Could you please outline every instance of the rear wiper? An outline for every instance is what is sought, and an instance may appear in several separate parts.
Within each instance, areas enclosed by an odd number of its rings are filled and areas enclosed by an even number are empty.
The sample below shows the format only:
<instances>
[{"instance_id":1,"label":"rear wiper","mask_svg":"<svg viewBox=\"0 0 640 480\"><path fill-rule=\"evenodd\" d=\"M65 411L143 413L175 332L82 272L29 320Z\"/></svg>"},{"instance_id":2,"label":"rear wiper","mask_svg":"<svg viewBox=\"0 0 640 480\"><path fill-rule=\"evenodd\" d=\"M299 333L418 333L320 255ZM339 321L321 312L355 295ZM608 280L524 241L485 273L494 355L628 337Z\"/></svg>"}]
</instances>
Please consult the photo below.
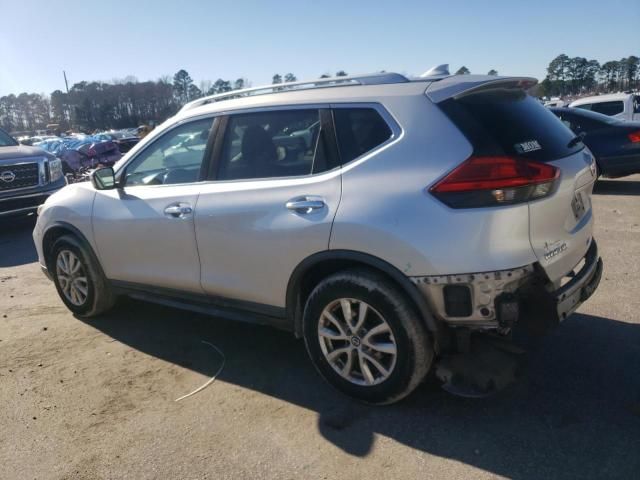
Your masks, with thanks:
<instances>
[{"instance_id":1,"label":"rear wiper","mask_svg":"<svg viewBox=\"0 0 640 480\"><path fill-rule=\"evenodd\" d=\"M567 145L567 148L571 148L582 142L587 133L581 131L578 135L571 139Z\"/></svg>"}]
</instances>

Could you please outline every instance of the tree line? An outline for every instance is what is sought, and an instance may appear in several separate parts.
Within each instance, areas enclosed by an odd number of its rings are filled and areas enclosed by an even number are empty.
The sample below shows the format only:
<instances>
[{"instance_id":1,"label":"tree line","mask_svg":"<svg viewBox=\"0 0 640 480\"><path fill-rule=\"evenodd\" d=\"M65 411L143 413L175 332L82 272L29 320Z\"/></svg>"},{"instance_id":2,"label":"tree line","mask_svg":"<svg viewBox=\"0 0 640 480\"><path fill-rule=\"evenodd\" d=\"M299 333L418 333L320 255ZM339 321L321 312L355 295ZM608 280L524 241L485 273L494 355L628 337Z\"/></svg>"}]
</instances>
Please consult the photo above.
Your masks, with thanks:
<instances>
[{"instance_id":1,"label":"tree line","mask_svg":"<svg viewBox=\"0 0 640 480\"><path fill-rule=\"evenodd\" d=\"M632 55L617 61L608 61L602 64L595 60L588 60L583 57L570 57L565 54L560 54L549 63L546 76L535 89L534 94L538 96L571 96L604 93L616 91L634 90L640 88L640 59L636 56ZM471 73L467 66L462 66L454 74L462 75ZM487 74L495 76L499 73L492 68Z\"/></svg>"},{"instance_id":2,"label":"tree line","mask_svg":"<svg viewBox=\"0 0 640 480\"><path fill-rule=\"evenodd\" d=\"M58 124L61 131L73 128L89 131L100 129L132 127L145 123L159 123L177 112L182 105L203 96L247 88L251 84L245 77L232 80L217 79L213 82L204 79L197 86L187 71L182 68L172 77L166 76L154 81L139 82L134 76L110 82L83 81L76 83L66 92L57 89L49 95L30 93L11 94L0 97L0 127L11 132L40 130L51 124ZM537 87L534 93L539 96L571 96L640 88L640 59L633 55L620 60L601 63L581 57L570 57L561 53L548 64L546 77ZM298 78L292 73L275 73L272 78L272 84L295 82ZM465 65L455 72L460 75L472 73ZM347 76L346 72L340 69L335 76ZM490 69L488 75L499 75L495 69ZM319 78L328 78L330 74L326 73Z\"/></svg>"},{"instance_id":3,"label":"tree line","mask_svg":"<svg viewBox=\"0 0 640 480\"><path fill-rule=\"evenodd\" d=\"M98 129L115 129L135 126L146 123L157 124L176 113L183 104L206 95L210 95L242 89L250 86L250 82L245 78L239 78L234 81L220 78L213 82L205 80L196 85L187 71L181 68L173 77L166 76L154 81L139 82L135 77L130 76L123 79L116 79L111 82L91 82L83 81L73 84L67 93L57 89L49 95L31 93L11 94L0 97L0 127L9 132L31 132L43 129L52 124L59 125L54 130L65 131L72 128L89 132ZM298 79L293 73L277 74L272 77L272 84L294 82ZM340 70L335 76L347 76L346 72ZM326 72L321 78L330 77Z\"/></svg>"},{"instance_id":4,"label":"tree line","mask_svg":"<svg viewBox=\"0 0 640 480\"><path fill-rule=\"evenodd\" d=\"M547 68L547 75L541 83L538 90L541 96L570 96L630 90L640 88L640 59L636 56L632 55L617 61L611 60L601 64L595 59L588 60L584 57L570 57L565 54L560 54L552 60Z\"/></svg>"}]
</instances>

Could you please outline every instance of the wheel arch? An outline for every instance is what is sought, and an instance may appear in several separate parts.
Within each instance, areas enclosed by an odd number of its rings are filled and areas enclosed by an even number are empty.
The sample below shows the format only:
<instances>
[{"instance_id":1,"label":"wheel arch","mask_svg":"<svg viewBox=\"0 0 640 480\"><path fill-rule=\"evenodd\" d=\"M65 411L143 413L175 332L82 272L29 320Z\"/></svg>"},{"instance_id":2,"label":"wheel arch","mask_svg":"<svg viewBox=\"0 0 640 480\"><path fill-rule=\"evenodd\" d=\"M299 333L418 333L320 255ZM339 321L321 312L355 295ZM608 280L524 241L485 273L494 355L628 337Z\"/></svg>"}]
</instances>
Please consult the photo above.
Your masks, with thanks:
<instances>
[{"instance_id":1,"label":"wheel arch","mask_svg":"<svg viewBox=\"0 0 640 480\"><path fill-rule=\"evenodd\" d=\"M59 221L54 223L48 227L43 236L42 241L42 250L47 268L50 272L52 267L51 262L51 250L56 240L64 235L71 235L77 239L87 250L91 254L98 265L97 257L90 243L80 229L66 222Z\"/></svg>"},{"instance_id":2,"label":"wheel arch","mask_svg":"<svg viewBox=\"0 0 640 480\"><path fill-rule=\"evenodd\" d=\"M399 270L389 263L377 257L365 253L347 250L330 250L313 254L301 262L294 270L288 283L286 297L286 306L287 316L292 319L294 332L297 337L302 336L302 313L306 299L316 285L324 278L336 272L355 267L364 267L382 274L399 287L408 297L425 323L428 331L438 338L440 330L438 323L432 314L425 299L414 284Z\"/></svg>"}]
</instances>

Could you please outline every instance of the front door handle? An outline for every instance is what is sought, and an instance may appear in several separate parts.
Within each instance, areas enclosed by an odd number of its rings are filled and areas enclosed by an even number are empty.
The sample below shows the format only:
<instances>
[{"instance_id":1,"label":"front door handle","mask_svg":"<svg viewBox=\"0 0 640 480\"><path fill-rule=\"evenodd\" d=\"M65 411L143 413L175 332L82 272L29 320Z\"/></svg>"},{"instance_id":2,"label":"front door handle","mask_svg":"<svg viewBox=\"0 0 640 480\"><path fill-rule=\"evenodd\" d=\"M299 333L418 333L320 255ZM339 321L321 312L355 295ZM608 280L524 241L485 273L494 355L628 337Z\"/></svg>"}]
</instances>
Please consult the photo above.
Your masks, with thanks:
<instances>
[{"instance_id":1,"label":"front door handle","mask_svg":"<svg viewBox=\"0 0 640 480\"><path fill-rule=\"evenodd\" d=\"M306 196L297 198L287 202L286 204L286 208L300 214L308 214L326 207L326 203L324 201L321 197L311 196Z\"/></svg>"},{"instance_id":2,"label":"front door handle","mask_svg":"<svg viewBox=\"0 0 640 480\"><path fill-rule=\"evenodd\" d=\"M191 215L193 211L193 209L191 205L187 203L181 203L172 204L166 207L164 210L165 215L171 218L184 218Z\"/></svg>"}]
</instances>

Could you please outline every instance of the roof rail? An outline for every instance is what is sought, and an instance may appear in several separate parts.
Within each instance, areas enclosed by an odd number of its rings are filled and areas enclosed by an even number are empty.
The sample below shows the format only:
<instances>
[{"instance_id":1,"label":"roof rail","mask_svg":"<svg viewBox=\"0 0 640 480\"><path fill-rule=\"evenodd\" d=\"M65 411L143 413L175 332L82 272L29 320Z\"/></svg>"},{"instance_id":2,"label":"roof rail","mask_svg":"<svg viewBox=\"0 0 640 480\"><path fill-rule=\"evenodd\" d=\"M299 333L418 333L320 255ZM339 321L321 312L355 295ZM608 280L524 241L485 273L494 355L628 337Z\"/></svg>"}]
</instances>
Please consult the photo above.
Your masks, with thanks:
<instances>
[{"instance_id":1,"label":"roof rail","mask_svg":"<svg viewBox=\"0 0 640 480\"><path fill-rule=\"evenodd\" d=\"M307 81L289 82L248 88L221 93L200 98L186 104L181 108L180 112L192 109L207 104L230 99L250 96L301 90L329 87L357 85L373 85L403 83L411 81L401 74L390 72L383 72L383 73L323 78Z\"/></svg>"}]
</instances>

